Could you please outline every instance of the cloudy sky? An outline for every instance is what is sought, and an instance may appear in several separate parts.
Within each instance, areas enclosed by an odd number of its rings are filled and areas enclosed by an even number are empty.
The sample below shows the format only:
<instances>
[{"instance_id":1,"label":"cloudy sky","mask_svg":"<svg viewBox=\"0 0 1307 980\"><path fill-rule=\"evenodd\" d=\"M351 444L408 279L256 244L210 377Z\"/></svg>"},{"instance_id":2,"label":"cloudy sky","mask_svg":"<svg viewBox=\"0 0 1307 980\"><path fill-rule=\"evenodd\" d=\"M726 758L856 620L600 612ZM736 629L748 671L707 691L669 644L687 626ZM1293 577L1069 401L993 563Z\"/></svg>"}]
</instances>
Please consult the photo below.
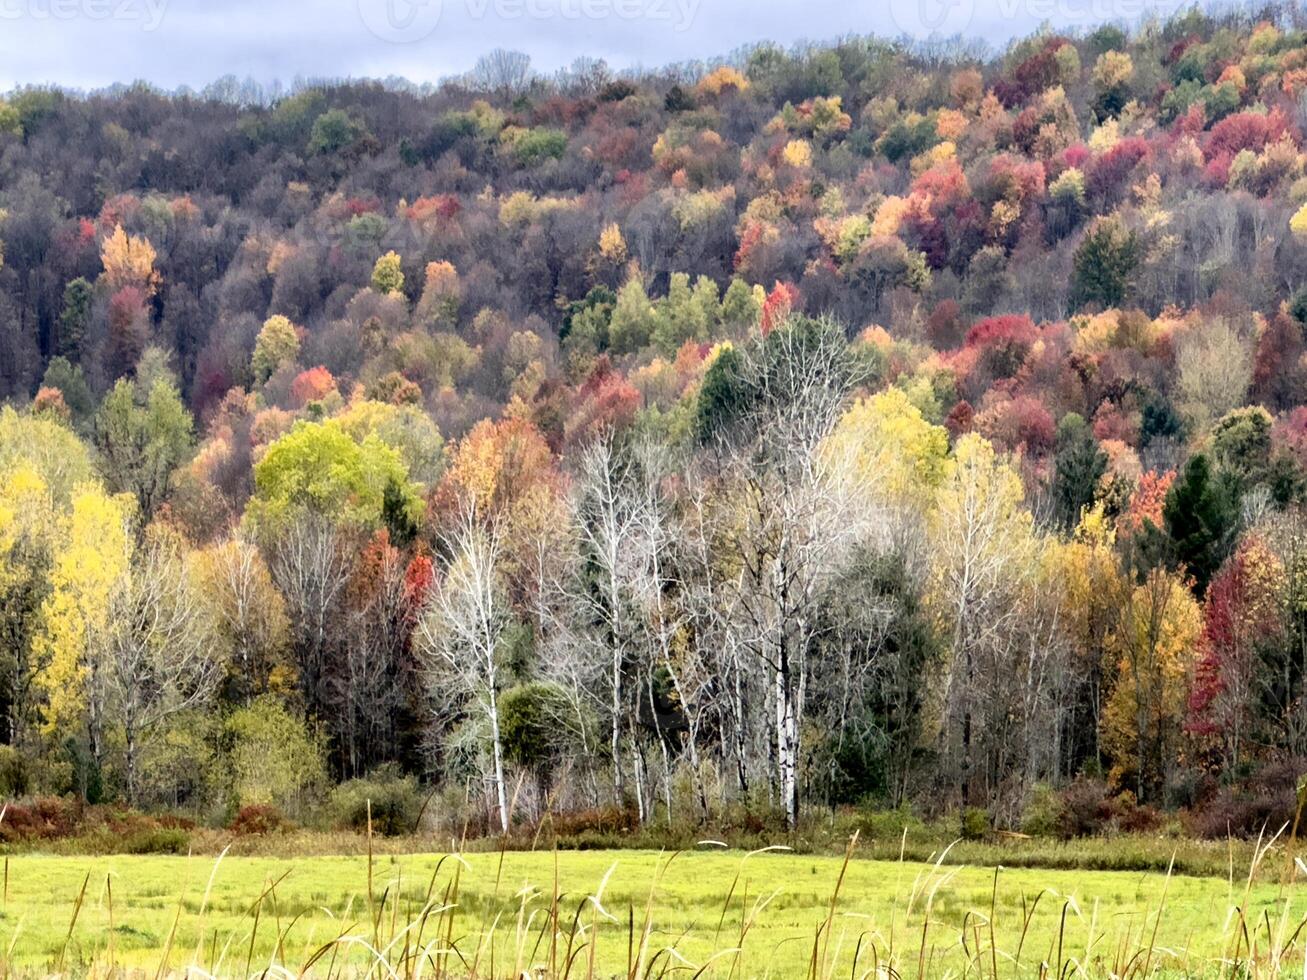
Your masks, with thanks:
<instances>
[{"instance_id":1,"label":"cloudy sky","mask_svg":"<svg viewBox=\"0 0 1307 980\"><path fill-rule=\"evenodd\" d=\"M824 39L851 32L914 37L965 35L999 44L1046 21L1058 26L1085 27L1106 21L1133 22L1149 12L1170 12L1178 0L769 0L0 0L0 88L47 81L85 89L139 78L167 87L185 84L197 87L228 73L267 81L305 76L405 76L416 81L432 81L468 70L479 54L496 46L526 51L538 70L552 71L581 55L601 56L614 66L650 65L727 53L742 44L764 40Z\"/></svg>"}]
</instances>

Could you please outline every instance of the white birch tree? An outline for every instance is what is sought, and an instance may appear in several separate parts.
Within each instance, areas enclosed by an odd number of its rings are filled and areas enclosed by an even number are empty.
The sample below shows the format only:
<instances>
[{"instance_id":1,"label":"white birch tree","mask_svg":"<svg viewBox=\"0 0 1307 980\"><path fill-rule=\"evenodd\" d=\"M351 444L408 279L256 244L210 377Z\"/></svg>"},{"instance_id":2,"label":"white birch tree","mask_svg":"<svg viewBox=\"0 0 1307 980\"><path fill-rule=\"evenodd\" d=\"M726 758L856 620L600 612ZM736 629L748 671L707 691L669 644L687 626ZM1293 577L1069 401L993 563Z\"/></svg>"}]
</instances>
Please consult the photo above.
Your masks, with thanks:
<instances>
[{"instance_id":1,"label":"white birch tree","mask_svg":"<svg viewBox=\"0 0 1307 980\"><path fill-rule=\"evenodd\" d=\"M417 629L418 646L427 674L428 687L438 714L447 717L462 712L476 713L487 727L491 750L493 790L501 832L507 833L510 823L498 702L504 680L505 633L513 619L501 570L502 538L496 522L481 522L469 507L445 538L451 561L433 591Z\"/></svg>"}]
</instances>

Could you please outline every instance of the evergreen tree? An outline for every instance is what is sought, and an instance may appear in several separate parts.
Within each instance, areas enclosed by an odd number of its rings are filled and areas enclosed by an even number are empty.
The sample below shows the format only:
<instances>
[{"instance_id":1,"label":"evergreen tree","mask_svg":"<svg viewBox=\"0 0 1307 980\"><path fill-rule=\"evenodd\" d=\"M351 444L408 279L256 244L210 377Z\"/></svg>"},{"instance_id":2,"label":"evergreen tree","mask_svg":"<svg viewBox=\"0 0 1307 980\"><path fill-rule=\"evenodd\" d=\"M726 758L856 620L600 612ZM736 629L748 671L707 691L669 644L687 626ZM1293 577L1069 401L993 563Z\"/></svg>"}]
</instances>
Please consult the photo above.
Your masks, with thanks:
<instances>
[{"instance_id":1,"label":"evergreen tree","mask_svg":"<svg viewBox=\"0 0 1307 980\"><path fill-rule=\"evenodd\" d=\"M1126 297L1139 257L1139 244L1135 233L1126 229L1119 219L1112 217L1100 219L1093 225L1076 251L1073 261L1072 306L1076 308L1092 302L1105 307L1119 306Z\"/></svg>"},{"instance_id":2,"label":"evergreen tree","mask_svg":"<svg viewBox=\"0 0 1307 980\"><path fill-rule=\"evenodd\" d=\"M92 296L92 287L84 277L78 277L67 283L63 296L63 309L60 316L57 349L57 353L74 363L79 360L90 319Z\"/></svg>"},{"instance_id":3,"label":"evergreen tree","mask_svg":"<svg viewBox=\"0 0 1307 980\"><path fill-rule=\"evenodd\" d=\"M1107 458L1100 448L1085 420L1077 413L1067 413L1058 426L1051 495L1055 519L1062 528L1070 528L1075 526L1083 509L1093 503L1097 486L1107 467Z\"/></svg>"},{"instance_id":4,"label":"evergreen tree","mask_svg":"<svg viewBox=\"0 0 1307 980\"><path fill-rule=\"evenodd\" d=\"M1192 456L1168 493L1163 509L1163 519L1171 563L1184 569L1192 577L1195 592L1201 597L1224 558L1227 550L1227 532L1235 526L1237 504L1227 484L1214 476L1207 456L1200 453Z\"/></svg>"}]
</instances>

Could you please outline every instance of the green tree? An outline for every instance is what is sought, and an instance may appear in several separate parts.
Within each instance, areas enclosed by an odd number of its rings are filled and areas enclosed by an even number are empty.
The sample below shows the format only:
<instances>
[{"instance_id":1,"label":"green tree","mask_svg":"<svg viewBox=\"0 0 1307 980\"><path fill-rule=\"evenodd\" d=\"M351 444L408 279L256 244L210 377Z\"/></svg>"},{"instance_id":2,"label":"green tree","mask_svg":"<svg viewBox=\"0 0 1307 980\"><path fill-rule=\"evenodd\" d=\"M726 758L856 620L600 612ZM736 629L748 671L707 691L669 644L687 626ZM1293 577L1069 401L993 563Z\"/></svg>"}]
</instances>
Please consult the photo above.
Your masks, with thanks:
<instances>
[{"instance_id":1,"label":"green tree","mask_svg":"<svg viewBox=\"0 0 1307 980\"><path fill-rule=\"evenodd\" d=\"M22 121L18 110L0 99L0 131L18 137L22 137Z\"/></svg>"},{"instance_id":2,"label":"green tree","mask_svg":"<svg viewBox=\"0 0 1307 980\"><path fill-rule=\"evenodd\" d=\"M538 795L542 805L549 798L554 767L575 740L576 713L562 689L557 684L533 681L517 685L505 691L500 698L501 735L505 760L533 774L537 782Z\"/></svg>"},{"instance_id":3,"label":"green tree","mask_svg":"<svg viewBox=\"0 0 1307 980\"><path fill-rule=\"evenodd\" d=\"M566 133L555 129L538 128L523 131L514 138L510 138L507 143L516 161L523 166L528 167L534 166L548 159L561 159L567 149L568 141Z\"/></svg>"},{"instance_id":4,"label":"green tree","mask_svg":"<svg viewBox=\"0 0 1307 980\"><path fill-rule=\"evenodd\" d=\"M737 331L749 328L758 322L761 311L761 304L758 300L752 287L740 278L733 278L722 300L720 315L724 326L729 330Z\"/></svg>"},{"instance_id":5,"label":"green tree","mask_svg":"<svg viewBox=\"0 0 1307 980\"><path fill-rule=\"evenodd\" d=\"M652 342L665 354L674 354L684 342L706 340L716 319L716 287L711 281L702 276L692 289L689 276L684 273L674 273L670 278L667 296L656 305L656 323L652 335ZM703 285L706 281L711 287L711 295Z\"/></svg>"},{"instance_id":6,"label":"green tree","mask_svg":"<svg viewBox=\"0 0 1307 980\"><path fill-rule=\"evenodd\" d=\"M291 713L276 695L264 695L232 714L224 729L230 799L234 806L273 805L290 814L301 813L323 790L327 781L325 758L325 740L319 731Z\"/></svg>"},{"instance_id":7,"label":"green tree","mask_svg":"<svg viewBox=\"0 0 1307 980\"><path fill-rule=\"evenodd\" d=\"M342 109L330 109L317 117L313 124L307 147L309 154L336 154L351 147L368 136L366 127Z\"/></svg>"},{"instance_id":8,"label":"green tree","mask_svg":"<svg viewBox=\"0 0 1307 980\"><path fill-rule=\"evenodd\" d=\"M601 353L609 347L609 324L616 301L616 294L606 286L600 285L591 288L582 300L574 301L569 304L560 329L559 339L569 356L583 356Z\"/></svg>"},{"instance_id":9,"label":"green tree","mask_svg":"<svg viewBox=\"0 0 1307 980\"><path fill-rule=\"evenodd\" d=\"M74 365L64 356L53 357L47 367L41 386L52 388L61 392L75 422L80 422L90 416L94 409L94 400L80 365Z\"/></svg>"},{"instance_id":10,"label":"green tree","mask_svg":"<svg viewBox=\"0 0 1307 980\"><path fill-rule=\"evenodd\" d=\"M398 451L411 479L428 487L434 485L443 471L445 463L444 441L435 423L427 412L415 405L397 405L362 399L352 403L336 418L347 433L358 442L370 435L375 435L384 443Z\"/></svg>"},{"instance_id":11,"label":"green tree","mask_svg":"<svg viewBox=\"0 0 1307 980\"><path fill-rule=\"evenodd\" d=\"M1212 431L1212 454L1221 471L1235 480L1242 491L1266 480L1271 460L1272 443L1271 432L1273 421L1266 409L1260 406L1249 406L1231 411L1217 421Z\"/></svg>"},{"instance_id":12,"label":"green tree","mask_svg":"<svg viewBox=\"0 0 1307 980\"><path fill-rule=\"evenodd\" d=\"M1299 287L1292 295L1289 305L1289 313L1303 328L1307 330L1307 285Z\"/></svg>"},{"instance_id":13,"label":"green tree","mask_svg":"<svg viewBox=\"0 0 1307 980\"><path fill-rule=\"evenodd\" d=\"M742 376L743 361L739 352L731 346L724 346L706 371L697 396L695 416L695 430L700 442L707 442L718 432L729 426L739 418L747 402L748 395Z\"/></svg>"},{"instance_id":14,"label":"green tree","mask_svg":"<svg viewBox=\"0 0 1307 980\"><path fill-rule=\"evenodd\" d=\"M424 504L398 451L371 433L358 440L351 437L336 419L319 423L301 422L271 445L254 469L255 494L246 512L247 519L264 531L305 510L351 526L374 530L384 522L387 486L394 483L389 511L393 522L402 514L416 524L423 514Z\"/></svg>"},{"instance_id":15,"label":"green tree","mask_svg":"<svg viewBox=\"0 0 1307 980\"><path fill-rule=\"evenodd\" d=\"M282 364L293 363L299 355L300 342L296 328L287 317L279 314L268 318L259 332L251 360L251 370L256 384L263 384Z\"/></svg>"},{"instance_id":16,"label":"green tree","mask_svg":"<svg viewBox=\"0 0 1307 980\"><path fill-rule=\"evenodd\" d=\"M613 350L619 353L630 353L640 350L648 344L658 321L654 308L639 277L633 275L618 292L609 327L609 341Z\"/></svg>"},{"instance_id":17,"label":"green tree","mask_svg":"<svg viewBox=\"0 0 1307 980\"><path fill-rule=\"evenodd\" d=\"M1237 504L1227 486L1214 477L1208 457L1201 452L1191 457L1168 493L1163 508L1163 529L1166 537L1162 544L1163 557L1169 558L1171 565L1183 568L1192 578L1195 592L1201 596L1228 551L1229 530L1235 526Z\"/></svg>"},{"instance_id":18,"label":"green tree","mask_svg":"<svg viewBox=\"0 0 1307 980\"><path fill-rule=\"evenodd\" d=\"M1154 440L1178 438L1183 434L1183 422L1170 401L1160 394L1152 393L1145 402L1141 414L1140 439L1141 446L1147 446Z\"/></svg>"},{"instance_id":19,"label":"green tree","mask_svg":"<svg viewBox=\"0 0 1307 980\"><path fill-rule=\"evenodd\" d=\"M84 277L77 277L66 284L63 295L63 306L59 321L58 341L56 347L57 353L75 362L80 358L83 343L89 326L93 294L91 285Z\"/></svg>"},{"instance_id":20,"label":"green tree","mask_svg":"<svg viewBox=\"0 0 1307 980\"><path fill-rule=\"evenodd\" d=\"M373 271L371 281L371 287L373 291L383 295L388 295L394 293L403 294L405 278L401 268L401 258L393 249L377 259Z\"/></svg>"},{"instance_id":21,"label":"green tree","mask_svg":"<svg viewBox=\"0 0 1307 980\"><path fill-rule=\"evenodd\" d=\"M193 445L193 419L181 399L176 385L169 376L156 378L146 392L136 381L121 378L105 398L95 419L94 440L106 481L112 490L132 494L136 499L142 519L147 522L166 497L174 471L189 458Z\"/></svg>"},{"instance_id":22,"label":"green tree","mask_svg":"<svg viewBox=\"0 0 1307 980\"><path fill-rule=\"evenodd\" d=\"M388 480L383 491L381 518L388 531L391 542L400 547L405 547L415 539L419 531L418 520L419 515L412 505L412 496L409 488L392 478Z\"/></svg>"},{"instance_id":23,"label":"green tree","mask_svg":"<svg viewBox=\"0 0 1307 980\"><path fill-rule=\"evenodd\" d=\"M1071 299L1072 307L1077 308L1089 303L1096 303L1104 307L1117 306L1124 300L1131 286L1133 276L1140 258L1140 248L1136 234L1126 228L1118 217L1099 218L1090 229L1074 254Z\"/></svg>"},{"instance_id":24,"label":"green tree","mask_svg":"<svg viewBox=\"0 0 1307 980\"><path fill-rule=\"evenodd\" d=\"M1093 503L1097 486L1107 467L1107 458L1100 448L1085 420L1076 413L1068 413L1058 425L1054 463L1054 474L1050 490L1055 517L1061 527L1068 529L1075 527L1079 522L1082 510Z\"/></svg>"}]
</instances>

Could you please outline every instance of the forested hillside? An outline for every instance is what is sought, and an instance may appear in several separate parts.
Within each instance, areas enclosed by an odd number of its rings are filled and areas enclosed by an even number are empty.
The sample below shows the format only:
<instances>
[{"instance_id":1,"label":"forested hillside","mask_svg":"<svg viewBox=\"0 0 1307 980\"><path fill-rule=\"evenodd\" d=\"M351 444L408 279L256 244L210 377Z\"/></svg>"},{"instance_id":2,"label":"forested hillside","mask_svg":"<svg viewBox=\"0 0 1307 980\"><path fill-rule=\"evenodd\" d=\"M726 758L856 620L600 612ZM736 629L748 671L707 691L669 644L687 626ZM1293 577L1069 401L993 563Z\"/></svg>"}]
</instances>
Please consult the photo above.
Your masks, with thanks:
<instances>
[{"instance_id":1,"label":"forested hillside","mask_svg":"<svg viewBox=\"0 0 1307 980\"><path fill-rule=\"evenodd\" d=\"M1250 832L1294 814L1296 777L1307 761L1307 30L1289 6L1066 36L1042 32L993 57L855 37L827 47L757 47L718 64L618 75L591 61L547 79L500 51L467 78L429 90L361 82L308 87L262 105L230 86L198 96L133 88L87 96L23 88L0 101L0 742L0 790L180 810L210 821L272 808L302 820L363 786L420 785L437 817L494 833L550 812L597 810L711 825L728 813L794 827L808 806L906 805L1016 828L1033 808L1147 825L1157 810L1185 810L1196 833Z\"/></svg>"}]
</instances>

